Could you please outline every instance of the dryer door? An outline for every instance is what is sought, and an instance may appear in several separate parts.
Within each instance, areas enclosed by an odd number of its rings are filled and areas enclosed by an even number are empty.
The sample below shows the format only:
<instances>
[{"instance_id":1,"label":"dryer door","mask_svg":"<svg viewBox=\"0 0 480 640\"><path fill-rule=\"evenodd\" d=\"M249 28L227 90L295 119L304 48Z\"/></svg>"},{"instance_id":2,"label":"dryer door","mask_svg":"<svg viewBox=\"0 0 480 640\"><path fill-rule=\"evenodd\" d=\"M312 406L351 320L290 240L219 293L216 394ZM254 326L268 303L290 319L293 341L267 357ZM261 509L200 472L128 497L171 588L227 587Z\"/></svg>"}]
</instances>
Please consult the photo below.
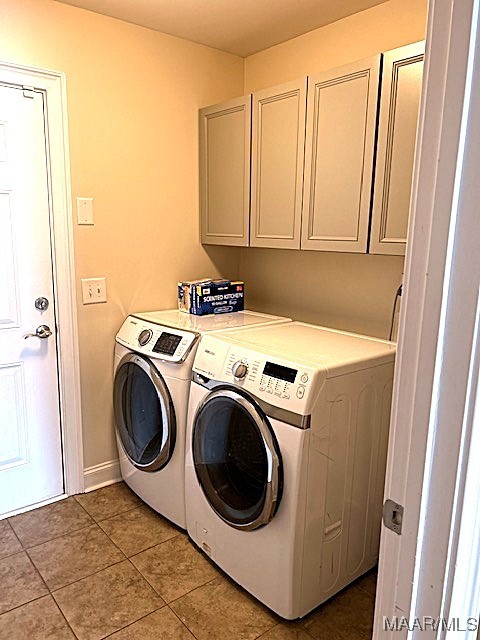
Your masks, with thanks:
<instances>
[{"instance_id":1,"label":"dryer door","mask_svg":"<svg viewBox=\"0 0 480 640\"><path fill-rule=\"evenodd\" d=\"M130 353L121 360L117 369L114 382L114 410L117 432L126 455L133 465L141 470L153 472L162 468L168 463L174 450L176 434L176 424L174 408L169 391L160 373L151 361L141 355Z\"/></svg>"},{"instance_id":2,"label":"dryer door","mask_svg":"<svg viewBox=\"0 0 480 640\"><path fill-rule=\"evenodd\" d=\"M283 483L283 472L280 452L272 427L262 410L246 395L230 387L221 387L210 393L199 408L193 426L192 444L194 464L198 480L206 498L219 517L233 527L241 529L256 529L270 522L279 506Z\"/></svg>"}]
</instances>

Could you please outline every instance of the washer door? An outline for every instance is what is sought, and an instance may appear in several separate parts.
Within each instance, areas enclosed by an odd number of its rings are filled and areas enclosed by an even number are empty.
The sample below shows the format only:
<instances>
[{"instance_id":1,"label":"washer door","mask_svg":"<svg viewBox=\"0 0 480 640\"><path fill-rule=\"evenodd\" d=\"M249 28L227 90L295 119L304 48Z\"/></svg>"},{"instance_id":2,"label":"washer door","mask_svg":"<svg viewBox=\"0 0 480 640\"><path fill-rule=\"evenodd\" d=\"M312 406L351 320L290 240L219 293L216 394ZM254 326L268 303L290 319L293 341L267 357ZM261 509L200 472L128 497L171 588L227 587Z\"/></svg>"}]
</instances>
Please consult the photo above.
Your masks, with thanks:
<instances>
[{"instance_id":1,"label":"washer door","mask_svg":"<svg viewBox=\"0 0 480 640\"><path fill-rule=\"evenodd\" d=\"M126 455L134 466L145 471L157 471L167 464L173 453L176 435L176 424L174 408L169 391L161 375L151 361L140 355L132 353L127 355L119 362L114 381L114 410L117 432Z\"/></svg>"},{"instance_id":2,"label":"washer door","mask_svg":"<svg viewBox=\"0 0 480 640\"><path fill-rule=\"evenodd\" d=\"M217 389L207 396L197 412L193 427L193 459L198 480L207 500L220 518L233 527L241 529L255 529L269 523L279 506L283 483L283 473L279 448L269 420L251 399L234 389L225 387Z\"/></svg>"}]
</instances>

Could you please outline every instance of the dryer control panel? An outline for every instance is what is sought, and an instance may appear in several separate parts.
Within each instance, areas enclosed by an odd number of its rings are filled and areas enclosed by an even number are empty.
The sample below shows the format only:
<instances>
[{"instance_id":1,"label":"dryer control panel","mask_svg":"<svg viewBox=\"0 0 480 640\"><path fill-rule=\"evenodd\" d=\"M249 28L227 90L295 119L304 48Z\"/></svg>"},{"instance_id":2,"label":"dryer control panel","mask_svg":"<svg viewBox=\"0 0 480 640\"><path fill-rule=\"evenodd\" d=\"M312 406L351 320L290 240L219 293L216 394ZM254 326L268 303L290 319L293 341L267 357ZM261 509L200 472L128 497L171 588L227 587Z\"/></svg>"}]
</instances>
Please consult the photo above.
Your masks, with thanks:
<instances>
[{"instance_id":1,"label":"dryer control panel","mask_svg":"<svg viewBox=\"0 0 480 640\"><path fill-rule=\"evenodd\" d=\"M273 354L266 354L248 349L224 339L219 339L212 336L203 336L194 362L193 370L203 376L216 381L229 383L244 389L269 404L303 415L309 415L319 385L325 377L325 373L306 364L291 362Z\"/></svg>"},{"instance_id":2,"label":"dryer control panel","mask_svg":"<svg viewBox=\"0 0 480 640\"><path fill-rule=\"evenodd\" d=\"M153 358L157 358L169 362L178 363L183 361L199 337L196 333L166 326L151 322L132 316L128 316L116 337L118 343L134 351Z\"/></svg>"}]
</instances>

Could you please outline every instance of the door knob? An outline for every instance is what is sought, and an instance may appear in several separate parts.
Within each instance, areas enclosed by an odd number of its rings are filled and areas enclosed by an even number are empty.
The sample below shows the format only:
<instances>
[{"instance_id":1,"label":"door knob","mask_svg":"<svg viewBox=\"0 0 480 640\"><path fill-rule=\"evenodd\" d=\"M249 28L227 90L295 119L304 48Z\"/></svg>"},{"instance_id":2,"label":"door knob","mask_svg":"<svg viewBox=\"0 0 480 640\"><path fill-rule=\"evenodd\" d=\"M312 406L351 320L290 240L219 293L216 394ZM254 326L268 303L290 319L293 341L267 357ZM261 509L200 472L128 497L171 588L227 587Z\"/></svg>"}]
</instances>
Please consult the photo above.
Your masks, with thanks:
<instances>
[{"instance_id":1,"label":"door knob","mask_svg":"<svg viewBox=\"0 0 480 640\"><path fill-rule=\"evenodd\" d=\"M52 335L52 332L48 326L44 324L38 326L34 333L28 333L24 335L24 339L27 339L31 337L37 337L43 339L45 339Z\"/></svg>"}]
</instances>

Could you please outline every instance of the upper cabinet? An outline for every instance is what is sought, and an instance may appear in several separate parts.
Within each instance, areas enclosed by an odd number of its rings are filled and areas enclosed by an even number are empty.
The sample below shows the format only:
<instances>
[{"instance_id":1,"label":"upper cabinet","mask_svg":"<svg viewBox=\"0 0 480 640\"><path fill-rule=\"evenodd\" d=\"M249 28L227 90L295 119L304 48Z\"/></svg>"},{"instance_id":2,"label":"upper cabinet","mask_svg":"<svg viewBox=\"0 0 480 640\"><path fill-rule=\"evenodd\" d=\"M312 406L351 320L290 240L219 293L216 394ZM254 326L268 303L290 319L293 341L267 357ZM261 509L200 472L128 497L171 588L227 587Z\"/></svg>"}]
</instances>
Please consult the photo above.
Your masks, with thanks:
<instances>
[{"instance_id":1,"label":"upper cabinet","mask_svg":"<svg viewBox=\"0 0 480 640\"><path fill-rule=\"evenodd\" d=\"M401 255L405 255L417 125L422 83L424 51L424 43L417 43L387 52L384 55L377 152L370 247L370 253Z\"/></svg>"},{"instance_id":2,"label":"upper cabinet","mask_svg":"<svg viewBox=\"0 0 480 640\"><path fill-rule=\"evenodd\" d=\"M305 131L306 91L307 82L305 78L300 81L291 83L254 93L252 101L252 169L251 192L250 246L300 249Z\"/></svg>"},{"instance_id":3,"label":"upper cabinet","mask_svg":"<svg viewBox=\"0 0 480 640\"><path fill-rule=\"evenodd\" d=\"M417 43L293 82L268 89L200 111L200 184L201 240L206 244L388 254L405 254L417 124L423 72L424 43Z\"/></svg>"},{"instance_id":4,"label":"upper cabinet","mask_svg":"<svg viewBox=\"0 0 480 640\"><path fill-rule=\"evenodd\" d=\"M251 112L251 97L247 96L200 110L199 117L200 141L200 194L201 240L203 244L218 244L234 246L248 246L249 241Z\"/></svg>"},{"instance_id":5,"label":"upper cabinet","mask_svg":"<svg viewBox=\"0 0 480 640\"><path fill-rule=\"evenodd\" d=\"M366 252L367 248L378 90L380 67L380 54L373 57L330 71L309 77L303 219L301 247L305 249L358 252Z\"/></svg>"}]
</instances>

